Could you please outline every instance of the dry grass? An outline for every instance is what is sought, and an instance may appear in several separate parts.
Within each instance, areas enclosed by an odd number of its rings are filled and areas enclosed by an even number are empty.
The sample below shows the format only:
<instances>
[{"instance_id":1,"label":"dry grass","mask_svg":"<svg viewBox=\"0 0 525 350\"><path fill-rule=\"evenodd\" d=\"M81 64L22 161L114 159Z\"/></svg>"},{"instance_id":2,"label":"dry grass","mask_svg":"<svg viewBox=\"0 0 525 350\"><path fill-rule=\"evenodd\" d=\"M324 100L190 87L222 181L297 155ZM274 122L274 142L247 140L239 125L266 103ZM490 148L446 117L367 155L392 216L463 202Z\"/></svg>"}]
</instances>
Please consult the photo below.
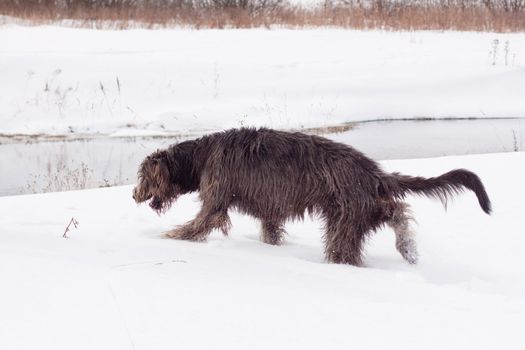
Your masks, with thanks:
<instances>
[{"instance_id":1,"label":"dry grass","mask_svg":"<svg viewBox=\"0 0 525 350\"><path fill-rule=\"evenodd\" d=\"M125 29L138 27L145 28L173 27L178 26L194 28L246 28L279 26L297 28L322 26L361 29L413 30L455 30L512 32L525 30L525 0L414 0L410 1L394 0L327 0L321 5L314 7L294 6L284 0L32 0L0 0L0 14L20 19L30 24L60 23L66 25L82 27Z\"/></svg>"}]
</instances>

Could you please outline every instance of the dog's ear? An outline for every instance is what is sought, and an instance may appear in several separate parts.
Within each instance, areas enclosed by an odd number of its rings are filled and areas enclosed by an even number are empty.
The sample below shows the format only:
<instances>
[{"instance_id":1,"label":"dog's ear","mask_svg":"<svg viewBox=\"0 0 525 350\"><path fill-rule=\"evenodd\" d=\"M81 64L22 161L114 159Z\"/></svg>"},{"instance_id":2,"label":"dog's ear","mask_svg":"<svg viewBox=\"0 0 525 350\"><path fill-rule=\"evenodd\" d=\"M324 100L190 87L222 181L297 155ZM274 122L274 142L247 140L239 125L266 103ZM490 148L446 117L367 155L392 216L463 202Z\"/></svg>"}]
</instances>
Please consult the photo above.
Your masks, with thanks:
<instances>
[{"instance_id":1,"label":"dog's ear","mask_svg":"<svg viewBox=\"0 0 525 350\"><path fill-rule=\"evenodd\" d=\"M167 193L169 191L169 187L172 185L171 180L170 173L167 162L161 157L151 159L153 164L152 169L152 177L159 191Z\"/></svg>"}]
</instances>

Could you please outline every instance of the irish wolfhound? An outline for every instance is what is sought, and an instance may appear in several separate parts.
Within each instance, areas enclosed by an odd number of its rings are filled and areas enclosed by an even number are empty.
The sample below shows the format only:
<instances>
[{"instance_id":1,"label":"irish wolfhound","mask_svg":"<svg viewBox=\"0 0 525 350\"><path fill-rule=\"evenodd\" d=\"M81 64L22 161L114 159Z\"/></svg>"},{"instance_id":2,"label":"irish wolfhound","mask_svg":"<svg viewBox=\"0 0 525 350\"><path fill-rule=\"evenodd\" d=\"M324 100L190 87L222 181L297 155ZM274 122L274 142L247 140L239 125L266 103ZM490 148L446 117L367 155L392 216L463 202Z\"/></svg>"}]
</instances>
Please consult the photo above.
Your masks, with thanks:
<instances>
[{"instance_id":1,"label":"irish wolfhound","mask_svg":"<svg viewBox=\"0 0 525 350\"><path fill-rule=\"evenodd\" d=\"M262 242L275 245L282 244L285 232L284 225L288 219L302 219L306 213L319 215L325 222L324 242L326 259L330 262L357 265L362 264L362 249L366 236L385 224L392 228L396 236L396 248L409 263L417 262L417 253L408 206L403 200L407 194L420 194L446 201L448 197L468 189L474 192L483 211L490 214L491 204L481 180L473 173L464 169L454 170L434 178L413 177L396 173L385 173L376 162L349 146L316 136L265 129L242 128L215 133L198 139L179 143L153 153L141 163L138 173L138 183L133 192L133 197L137 203L150 200L149 206L160 214L166 211L180 195L198 191L203 206L195 219L168 232L166 237L196 241L205 240L212 229L219 229L226 235L230 225L228 209L233 207L262 221Z\"/></svg>"}]
</instances>

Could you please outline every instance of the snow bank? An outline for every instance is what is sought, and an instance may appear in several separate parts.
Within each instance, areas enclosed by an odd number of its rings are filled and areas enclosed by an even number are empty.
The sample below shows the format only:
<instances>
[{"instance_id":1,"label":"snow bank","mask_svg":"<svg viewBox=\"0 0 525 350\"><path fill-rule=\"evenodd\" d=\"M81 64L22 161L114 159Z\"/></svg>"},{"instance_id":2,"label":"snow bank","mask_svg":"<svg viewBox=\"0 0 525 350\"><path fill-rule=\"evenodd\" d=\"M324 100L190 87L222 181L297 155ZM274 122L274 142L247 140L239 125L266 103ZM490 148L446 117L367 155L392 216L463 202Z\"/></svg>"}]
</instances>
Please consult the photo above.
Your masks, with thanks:
<instances>
[{"instance_id":1,"label":"snow bank","mask_svg":"<svg viewBox=\"0 0 525 350\"><path fill-rule=\"evenodd\" d=\"M215 232L206 244L159 239L159 233L191 218L199 207L195 196L182 197L165 216L158 217L146 206L137 207L132 201L130 186L105 189L0 198L0 349L169 349L227 348L236 349L328 349L523 349L522 329L525 319L524 237L521 217L524 211L525 193L522 177L525 168L525 153L498 154L382 162L386 170L426 176L436 175L457 167L465 167L477 172L485 183L494 205L494 214L489 217L482 213L473 195L465 194L449 205L447 214L438 202L420 198L410 198L418 223L419 265L409 267L395 251L393 233L385 229L370 239L365 269L323 263L320 224L315 221L289 224L287 242L283 247L268 246L258 242L258 224L248 217L232 214L233 229L228 239ZM60 237L71 216L80 221L80 228L71 230L69 240Z\"/></svg>"},{"instance_id":2,"label":"snow bank","mask_svg":"<svg viewBox=\"0 0 525 350\"><path fill-rule=\"evenodd\" d=\"M198 130L211 130L247 125L293 128L335 124L342 122L382 118L445 117L525 117L525 36L518 34L439 32L410 32L358 31L334 29L299 30L182 30L151 30L101 31L55 27L27 27L4 25L0 30L0 133L49 133L53 134L92 133L137 135Z\"/></svg>"}]
</instances>

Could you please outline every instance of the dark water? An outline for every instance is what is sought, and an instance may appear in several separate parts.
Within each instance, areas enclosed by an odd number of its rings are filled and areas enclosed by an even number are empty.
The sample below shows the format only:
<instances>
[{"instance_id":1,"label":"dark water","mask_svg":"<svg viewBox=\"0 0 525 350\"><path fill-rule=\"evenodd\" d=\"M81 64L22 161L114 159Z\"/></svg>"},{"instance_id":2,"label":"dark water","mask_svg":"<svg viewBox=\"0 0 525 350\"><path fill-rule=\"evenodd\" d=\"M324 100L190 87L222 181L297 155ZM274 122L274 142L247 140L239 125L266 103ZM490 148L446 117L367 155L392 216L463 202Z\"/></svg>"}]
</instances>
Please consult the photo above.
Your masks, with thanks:
<instances>
[{"instance_id":1,"label":"dark water","mask_svg":"<svg viewBox=\"0 0 525 350\"><path fill-rule=\"evenodd\" d=\"M96 138L87 140L26 143L10 143L0 144L0 169L2 169L2 180L0 184L0 196L9 195L90 188L134 183L138 166L144 157L158 148L163 148L185 138ZM361 123L351 130L342 133L323 135L335 140L352 145L376 160L387 159L418 158L468 154L521 151L525 149L525 119L489 119L487 120L385 121Z\"/></svg>"}]
</instances>

